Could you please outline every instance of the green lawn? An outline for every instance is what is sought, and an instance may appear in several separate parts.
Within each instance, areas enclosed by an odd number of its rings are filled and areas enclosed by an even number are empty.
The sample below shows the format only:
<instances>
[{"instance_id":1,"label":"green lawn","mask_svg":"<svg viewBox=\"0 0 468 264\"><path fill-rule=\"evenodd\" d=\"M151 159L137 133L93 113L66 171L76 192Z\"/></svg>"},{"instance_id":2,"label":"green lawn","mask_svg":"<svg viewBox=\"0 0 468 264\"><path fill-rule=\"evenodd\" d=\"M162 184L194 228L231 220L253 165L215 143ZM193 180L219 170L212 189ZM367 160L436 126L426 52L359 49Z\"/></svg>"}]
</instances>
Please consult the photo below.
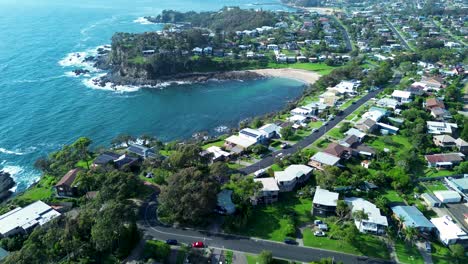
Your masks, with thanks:
<instances>
[{"instance_id":1,"label":"green lawn","mask_svg":"<svg viewBox=\"0 0 468 264\"><path fill-rule=\"evenodd\" d=\"M395 153L400 154L404 153L411 149L412 145L411 144L407 138L401 135L396 135L392 136L388 136L392 141L391 145L386 142L384 142L384 137L376 137L371 143L370 141L370 146L382 151L386 148L391 150L391 151Z\"/></svg>"},{"instance_id":2,"label":"green lawn","mask_svg":"<svg viewBox=\"0 0 468 264\"><path fill-rule=\"evenodd\" d=\"M443 184L442 182L438 181L434 181L432 182L428 182L421 184L430 191L432 191L447 190L447 189Z\"/></svg>"},{"instance_id":3,"label":"green lawn","mask_svg":"<svg viewBox=\"0 0 468 264\"><path fill-rule=\"evenodd\" d=\"M438 170L434 171L431 169L426 169L424 172L424 177L433 177L446 176L450 176L456 174L456 173L450 170Z\"/></svg>"},{"instance_id":4,"label":"green lawn","mask_svg":"<svg viewBox=\"0 0 468 264\"><path fill-rule=\"evenodd\" d=\"M347 243L346 241L340 240L330 239L327 237L318 237L314 236L313 232L310 228L306 228L303 233L303 240L305 246L320 248L352 254L359 255L363 255L377 258L386 259L390 259L390 255L384 242L383 242L377 237L372 235L364 234L360 234L357 240L358 242L354 244ZM339 227L333 223L329 223L330 231Z\"/></svg>"},{"instance_id":5,"label":"green lawn","mask_svg":"<svg viewBox=\"0 0 468 264\"><path fill-rule=\"evenodd\" d=\"M255 264L259 263L258 260L258 256L254 255L250 255L248 253L246 256L248 264ZM285 260L279 259L273 259L273 260L272 264L285 264L292 263L296 264L298 262L290 262Z\"/></svg>"},{"instance_id":6,"label":"green lawn","mask_svg":"<svg viewBox=\"0 0 468 264\"><path fill-rule=\"evenodd\" d=\"M450 249L446 247L439 243L431 243L432 251L432 258L434 263L437 264L448 264L457 263L455 258L451 255L451 253ZM468 263L468 259L466 256L465 258L461 260L460 259L458 263Z\"/></svg>"},{"instance_id":7,"label":"green lawn","mask_svg":"<svg viewBox=\"0 0 468 264\"><path fill-rule=\"evenodd\" d=\"M340 129L335 127L335 128L332 129L327 132L326 135L332 137L336 139L342 139L344 138L344 134L340 132Z\"/></svg>"},{"instance_id":8,"label":"green lawn","mask_svg":"<svg viewBox=\"0 0 468 264\"><path fill-rule=\"evenodd\" d=\"M274 171L282 171L283 169L283 168L279 166L279 165L275 163L276 164L273 164L270 168Z\"/></svg>"},{"instance_id":9,"label":"green lawn","mask_svg":"<svg viewBox=\"0 0 468 264\"><path fill-rule=\"evenodd\" d=\"M352 103L357 101L364 95L360 95L350 99L344 103L344 104L339 107L339 109L343 110L347 108L352 105Z\"/></svg>"},{"instance_id":10,"label":"green lawn","mask_svg":"<svg viewBox=\"0 0 468 264\"><path fill-rule=\"evenodd\" d=\"M233 163L229 162L228 164L227 162L227 166L232 169L239 169L244 168L244 166L240 164L236 163Z\"/></svg>"},{"instance_id":11,"label":"green lawn","mask_svg":"<svg viewBox=\"0 0 468 264\"><path fill-rule=\"evenodd\" d=\"M300 199L295 197L293 193L281 193L278 202L271 205L262 206L258 206L254 208L251 216L248 220L246 227L239 230L230 230L227 232L232 232L243 235L278 241L283 241L286 237L288 220L287 222L286 216L291 215L292 212L297 215L297 224L299 225L303 223L310 222L312 219L311 213L312 203L310 199Z\"/></svg>"},{"instance_id":12,"label":"green lawn","mask_svg":"<svg viewBox=\"0 0 468 264\"><path fill-rule=\"evenodd\" d=\"M51 176L43 176L39 182L37 184L32 187L28 189L23 193L16 197L15 198L16 200L28 202L33 202L38 200L42 200L50 198L53 194L53 186L56 182L55 178Z\"/></svg>"},{"instance_id":13,"label":"green lawn","mask_svg":"<svg viewBox=\"0 0 468 264\"><path fill-rule=\"evenodd\" d=\"M224 139L219 139L219 140L212 142L202 146L202 149L206 150L207 149L210 147L214 146L221 147L224 145Z\"/></svg>"},{"instance_id":14,"label":"green lawn","mask_svg":"<svg viewBox=\"0 0 468 264\"><path fill-rule=\"evenodd\" d=\"M315 122L310 122L308 125L309 128L320 128L323 124L323 122L322 121L319 121Z\"/></svg>"},{"instance_id":15,"label":"green lawn","mask_svg":"<svg viewBox=\"0 0 468 264\"><path fill-rule=\"evenodd\" d=\"M387 198L390 202L404 202L404 201L400 194L393 190L388 190L383 196Z\"/></svg>"},{"instance_id":16,"label":"green lawn","mask_svg":"<svg viewBox=\"0 0 468 264\"><path fill-rule=\"evenodd\" d=\"M396 242L395 240L395 249L400 263L411 264L424 264L424 261L418 250L414 245L410 245L401 240L397 240Z\"/></svg>"},{"instance_id":17,"label":"green lawn","mask_svg":"<svg viewBox=\"0 0 468 264\"><path fill-rule=\"evenodd\" d=\"M176 151L170 150L163 150L163 149L159 151L160 154L164 156L168 157L174 153Z\"/></svg>"},{"instance_id":18,"label":"green lawn","mask_svg":"<svg viewBox=\"0 0 468 264\"><path fill-rule=\"evenodd\" d=\"M141 56L138 56L134 58L127 60L131 63L138 64L144 64L146 63L146 59L145 58Z\"/></svg>"},{"instance_id":19,"label":"green lawn","mask_svg":"<svg viewBox=\"0 0 468 264\"><path fill-rule=\"evenodd\" d=\"M233 262L233 252L231 251L226 251L225 254L225 260L226 264L232 264Z\"/></svg>"},{"instance_id":20,"label":"green lawn","mask_svg":"<svg viewBox=\"0 0 468 264\"><path fill-rule=\"evenodd\" d=\"M85 160L81 160L74 165L78 168L88 169L88 166L92 166L91 165L93 162L95 157L92 157L86 161Z\"/></svg>"},{"instance_id":21,"label":"green lawn","mask_svg":"<svg viewBox=\"0 0 468 264\"><path fill-rule=\"evenodd\" d=\"M270 68L277 69L284 68L299 69L317 72L322 75L327 75L334 69L338 67L329 66L324 63L300 63L286 64L282 64L271 62L269 62L267 68Z\"/></svg>"}]
</instances>

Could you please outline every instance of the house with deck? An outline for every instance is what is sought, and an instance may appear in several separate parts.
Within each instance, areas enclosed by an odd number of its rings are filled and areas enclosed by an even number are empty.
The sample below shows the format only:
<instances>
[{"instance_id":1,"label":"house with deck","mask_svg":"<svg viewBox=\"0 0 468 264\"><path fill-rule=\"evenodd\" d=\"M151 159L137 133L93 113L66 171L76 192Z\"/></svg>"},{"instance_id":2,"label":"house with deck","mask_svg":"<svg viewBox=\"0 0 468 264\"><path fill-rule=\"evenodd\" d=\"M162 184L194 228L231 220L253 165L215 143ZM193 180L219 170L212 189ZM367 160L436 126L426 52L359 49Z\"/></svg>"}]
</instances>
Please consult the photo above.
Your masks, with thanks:
<instances>
[{"instance_id":1,"label":"house with deck","mask_svg":"<svg viewBox=\"0 0 468 264\"><path fill-rule=\"evenodd\" d=\"M269 177L267 178L258 178L254 179L254 182L259 182L262 184L262 188L260 192L254 195L251 199L253 205L260 204L270 204L276 202L278 199L279 192L280 190L276 181L275 178Z\"/></svg>"},{"instance_id":2,"label":"house with deck","mask_svg":"<svg viewBox=\"0 0 468 264\"><path fill-rule=\"evenodd\" d=\"M339 194L338 193L329 191L325 189L323 189L319 186L317 186L315 192L314 196L313 201L312 215L316 216L325 217L332 216L336 214L336 210L337 204L339 198Z\"/></svg>"},{"instance_id":3,"label":"house with deck","mask_svg":"<svg viewBox=\"0 0 468 264\"><path fill-rule=\"evenodd\" d=\"M279 187L281 192L288 192L293 190L297 184L305 183L303 182L307 181L312 173L312 168L308 166L300 164L301 165L291 165L287 167L284 171L278 171L274 172L274 177Z\"/></svg>"},{"instance_id":4,"label":"house with deck","mask_svg":"<svg viewBox=\"0 0 468 264\"><path fill-rule=\"evenodd\" d=\"M69 197L75 196L77 194L77 190L75 186L73 184L78 174L79 170L80 169L72 169L64 175L54 187L55 191L58 196Z\"/></svg>"},{"instance_id":5,"label":"house with deck","mask_svg":"<svg viewBox=\"0 0 468 264\"><path fill-rule=\"evenodd\" d=\"M423 214L422 212L418 210L415 206L395 206L390 208L391 209L395 218L400 221L404 228L412 227L417 229L421 232L431 232L435 227Z\"/></svg>"},{"instance_id":6,"label":"house with deck","mask_svg":"<svg viewBox=\"0 0 468 264\"><path fill-rule=\"evenodd\" d=\"M426 122L427 126L427 133L430 134L442 135L443 134L453 135L453 134L459 126L455 123L440 122L432 121L428 121Z\"/></svg>"},{"instance_id":7,"label":"house with deck","mask_svg":"<svg viewBox=\"0 0 468 264\"><path fill-rule=\"evenodd\" d=\"M462 230L460 226L454 222L450 216L446 215L438 218L433 218L430 220L435 227L439 240L446 246L452 245L457 243L464 244L468 243L468 234Z\"/></svg>"},{"instance_id":8,"label":"house with deck","mask_svg":"<svg viewBox=\"0 0 468 264\"><path fill-rule=\"evenodd\" d=\"M398 90L394 90L391 96L392 96L392 98L396 100L401 104L403 104L408 103L412 101L412 96L410 92L406 91Z\"/></svg>"},{"instance_id":9,"label":"house with deck","mask_svg":"<svg viewBox=\"0 0 468 264\"><path fill-rule=\"evenodd\" d=\"M311 158L308 164L309 165L317 169L322 170L327 166L336 166L340 162L341 158L338 157L325 152L319 152L314 155Z\"/></svg>"},{"instance_id":10,"label":"house with deck","mask_svg":"<svg viewBox=\"0 0 468 264\"><path fill-rule=\"evenodd\" d=\"M388 221L386 216L381 214L380 209L374 204L364 199L355 197L351 197L344 199L351 209L352 213L359 211L363 211L368 215L367 219L359 220L355 219L355 224L359 231L363 233L381 234L385 233L385 230L388 225Z\"/></svg>"},{"instance_id":11,"label":"house with deck","mask_svg":"<svg viewBox=\"0 0 468 264\"><path fill-rule=\"evenodd\" d=\"M425 158L428 164L428 167L432 168L443 169L450 169L458 165L465 160L465 155L461 153L441 153L439 154L425 155Z\"/></svg>"}]
</instances>

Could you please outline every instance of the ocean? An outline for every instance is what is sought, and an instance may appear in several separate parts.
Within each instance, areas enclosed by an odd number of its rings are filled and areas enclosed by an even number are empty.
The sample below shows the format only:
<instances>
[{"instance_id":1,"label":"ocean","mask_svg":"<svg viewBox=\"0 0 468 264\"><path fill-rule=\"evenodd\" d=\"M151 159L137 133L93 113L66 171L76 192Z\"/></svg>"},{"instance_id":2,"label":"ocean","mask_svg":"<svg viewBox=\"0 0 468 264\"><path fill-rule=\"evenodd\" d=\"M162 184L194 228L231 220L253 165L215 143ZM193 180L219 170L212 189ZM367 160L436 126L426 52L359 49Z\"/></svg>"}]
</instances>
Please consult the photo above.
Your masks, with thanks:
<instances>
[{"instance_id":1,"label":"ocean","mask_svg":"<svg viewBox=\"0 0 468 264\"><path fill-rule=\"evenodd\" d=\"M215 135L220 128L237 126L240 121L246 118L279 110L303 92L303 83L285 79L272 79L248 81L213 82L161 87L157 89L142 89L138 87L119 87L117 91L93 86L90 79L104 73L80 62L77 56L91 55L97 47L109 44L114 32L142 32L162 29L161 25L148 23L141 17L159 14L164 8L185 11L216 10L226 6L239 6L243 8L278 10L289 10L277 0L258 0L253 5L250 0L228 0L224 1L208 0L134 0L130 1L118 0L110 1L88 0L74 1L52 0L0 0L0 169L11 173L17 184L14 191L21 192L40 178L40 173L32 167L36 159L58 149L82 136L90 137L95 145L107 146L114 137L124 132L136 136L147 133L166 141L188 138L197 131L206 131ZM77 68L89 68L92 72L86 76L74 77L71 71Z\"/></svg>"}]
</instances>

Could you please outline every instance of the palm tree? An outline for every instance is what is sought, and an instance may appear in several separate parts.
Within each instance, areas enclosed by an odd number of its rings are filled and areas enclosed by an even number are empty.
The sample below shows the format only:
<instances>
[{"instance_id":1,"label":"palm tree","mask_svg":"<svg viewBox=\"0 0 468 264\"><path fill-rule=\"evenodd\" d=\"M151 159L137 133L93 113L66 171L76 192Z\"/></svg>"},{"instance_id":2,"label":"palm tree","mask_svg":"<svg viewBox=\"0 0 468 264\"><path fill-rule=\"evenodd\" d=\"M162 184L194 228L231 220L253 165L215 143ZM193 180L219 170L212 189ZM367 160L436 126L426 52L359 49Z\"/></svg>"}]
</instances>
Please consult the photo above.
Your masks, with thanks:
<instances>
[{"instance_id":1,"label":"palm tree","mask_svg":"<svg viewBox=\"0 0 468 264\"><path fill-rule=\"evenodd\" d=\"M364 220L368 220L368 214L362 209L363 210L358 210L352 213L353 217L356 221L359 221L359 228L357 229L361 230L362 221Z\"/></svg>"},{"instance_id":2,"label":"palm tree","mask_svg":"<svg viewBox=\"0 0 468 264\"><path fill-rule=\"evenodd\" d=\"M386 197L382 196L380 196L376 198L375 203L377 207L381 210L382 210L383 213L387 213L388 211L387 204L388 206L389 201Z\"/></svg>"},{"instance_id":3,"label":"palm tree","mask_svg":"<svg viewBox=\"0 0 468 264\"><path fill-rule=\"evenodd\" d=\"M413 244L414 240L418 233L418 230L416 228L412 227L406 227L404 230L404 237L405 241L411 244Z\"/></svg>"}]
</instances>

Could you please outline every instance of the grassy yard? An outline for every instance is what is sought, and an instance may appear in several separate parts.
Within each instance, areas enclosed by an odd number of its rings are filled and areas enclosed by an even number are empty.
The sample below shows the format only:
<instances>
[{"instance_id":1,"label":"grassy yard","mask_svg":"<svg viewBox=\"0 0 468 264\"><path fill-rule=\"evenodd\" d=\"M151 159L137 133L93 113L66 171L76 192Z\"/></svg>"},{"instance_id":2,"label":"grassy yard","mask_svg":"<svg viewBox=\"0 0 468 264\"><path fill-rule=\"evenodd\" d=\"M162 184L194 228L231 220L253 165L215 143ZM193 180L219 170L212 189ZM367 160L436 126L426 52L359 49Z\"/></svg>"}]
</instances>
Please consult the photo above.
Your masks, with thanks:
<instances>
[{"instance_id":1,"label":"grassy yard","mask_svg":"<svg viewBox=\"0 0 468 264\"><path fill-rule=\"evenodd\" d=\"M170 150L160 150L159 153L164 156L168 157L174 153L176 151Z\"/></svg>"},{"instance_id":2,"label":"grassy yard","mask_svg":"<svg viewBox=\"0 0 468 264\"><path fill-rule=\"evenodd\" d=\"M282 171L283 169L283 168L279 166L279 165L275 163L276 164L273 164L270 168L274 171Z\"/></svg>"},{"instance_id":3,"label":"grassy yard","mask_svg":"<svg viewBox=\"0 0 468 264\"><path fill-rule=\"evenodd\" d=\"M27 202L33 202L39 200L43 200L49 198L53 195L53 186L56 182L55 178L51 176L45 176L41 178L41 179L36 185L26 190L25 192L14 198L15 200Z\"/></svg>"},{"instance_id":4,"label":"grassy yard","mask_svg":"<svg viewBox=\"0 0 468 264\"><path fill-rule=\"evenodd\" d=\"M389 253L384 242L377 237L372 235L364 234L360 234L357 240L359 242L352 244L342 240L329 239L328 237L318 237L314 236L313 231L308 227L303 233L303 237L304 245L307 246L326 249L336 251L343 252L351 254L360 255L364 255L373 257L377 258L388 259L390 258ZM340 227L329 222L329 229L332 230Z\"/></svg>"},{"instance_id":5,"label":"grassy yard","mask_svg":"<svg viewBox=\"0 0 468 264\"><path fill-rule=\"evenodd\" d=\"M267 68L277 69L284 68L298 69L312 71L317 72L322 75L327 75L334 69L338 67L329 66L324 63L300 63L286 64L282 64L271 62L269 62Z\"/></svg>"},{"instance_id":6,"label":"grassy yard","mask_svg":"<svg viewBox=\"0 0 468 264\"><path fill-rule=\"evenodd\" d=\"M372 142L371 140L370 146L374 148L382 151L386 148L390 150L394 153L401 154L406 152L411 149L412 145L411 144L407 138L401 135L395 135L393 136L389 136L390 140L391 138L391 143L385 142L384 137L376 137Z\"/></svg>"},{"instance_id":7,"label":"grassy yard","mask_svg":"<svg viewBox=\"0 0 468 264\"><path fill-rule=\"evenodd\" d=\"M251 255L247 254L246 256L248 264L255 264L259 263L258 256L254 255ZM296 263L300 264L297 262L290 262L285 260L279 259L273 259L273 264L285 264L292 263L296 264Z\"/></svg>"},{"instance_id":8,"label":"grassy yard","mask_svg":"<svg viewBox=\"0 0 468 264\"><path fill-rule=\"evenodd\" d=\"M334 128L330 130L326 133L326 135L336 139L342 139L344 138L344 134L340 132L340 129L338 128Z\"/></svg>"},{"instance_id":9,"label":"grassy yard","mask_svg":"<svg viewBox=\"0 0 468 264\"><path fill-rule=\"evenodd\" d=\"M228 164L227 162L227 166L232 169L239 169L244 168L244 166L240 164L236 163L233 163L229 162Z\"/></svg>"},{"instance_id":10,"label":"grassy yard","mask_svg":"<svg viewBox=\"0 0 468 264\"><path fill-rule=\"evenodd\" d=\"M411 264L424 264L424 261L417 248L413 245L411 246L401 240L397 240L396 242L395 240L395 249L400 263Z\"/></svg>"},{"instance_id":11,"label":"grassy yard","mask_svg":"<svg viewBox=\"0 0 468 264\"><path fill-rule=\"evenodd\" d=\"M433 177L446 176L450 176L456 174L456 173L450 170L437 170L433 171L432 169L426 169L424 172L424 176L422 177Z\"/></svg>"},{"instance_id":12,"label":"grassy yard","mask_svg":"<svg viewBox=\"0 0 468 264\"><path fill-rule=\"evenodd\" d=\"M400 194L393 190L388 190L383 196L387 198L390 202L398 203L399 202L404 202L404 201Z\"/></svg>"},{"instance_id":13,"label":"grassy yard","mask_svg":"<svg viewBox=\"0 0 468 264\"><path fill-rule=\"evenodd\" d=\"M245 227L240 230L232 230L228 231L243 235L278 241L282 241L286 238L288 223L286 216L291 215L291 213L296 213L298 225L311 221L312 219L311 213L312 203L310 199L300 199L295 197L294 193L288 193L286 194L280 194L279 201L271 205L261 206L255 207Z\"/></svg>"},{"instance_id":14,"label":"grassy yard","mask_svg":"<svg viewBox=\"0 0 468 264\"><path fill-rule=\"evenodd\" d=\"M323 122L321 121L318 121L314 122L310 122L308 125L309 128L320 128L323 124Z\"/></svg>"},{"instance_id":15,"label":"grassy yard","mask_svg":"<svg viewBox=\"0 0 468 264\"><path fill-rule=\"evenodd\" d=\"M210 147L214 146L221 147L224 145L224 139L219 139L219 140L212 142L202 146L202 149L206 150L207 149Z\"/></svg>"},{"instance_id":16,"label":"grassy yard","mask_svg":"<svg viewBox=\"0 0 468 264\"><path fill-rule=\"evenodd\" d=\"M439 243L431 243L432 251L432 258L434 263L437 264L448 264L457 263L457 261L451 254L451 253L450 249L444 246ZM466 257L463 259L458 261L458 263L468 263L468 258Z\"/></svg>"},{"instance_id":17,"label":"grassy yard","mask_svg":"<svg viewBox=\"0 0 468 264\"><path fill-rule=\"evenodd\" d=\"M424 187L430 191L432 191L447 190L447 189L443 183L439 181L435 181L431 182L427 182L422 184Z\"/></svg>"}]
</instances>

